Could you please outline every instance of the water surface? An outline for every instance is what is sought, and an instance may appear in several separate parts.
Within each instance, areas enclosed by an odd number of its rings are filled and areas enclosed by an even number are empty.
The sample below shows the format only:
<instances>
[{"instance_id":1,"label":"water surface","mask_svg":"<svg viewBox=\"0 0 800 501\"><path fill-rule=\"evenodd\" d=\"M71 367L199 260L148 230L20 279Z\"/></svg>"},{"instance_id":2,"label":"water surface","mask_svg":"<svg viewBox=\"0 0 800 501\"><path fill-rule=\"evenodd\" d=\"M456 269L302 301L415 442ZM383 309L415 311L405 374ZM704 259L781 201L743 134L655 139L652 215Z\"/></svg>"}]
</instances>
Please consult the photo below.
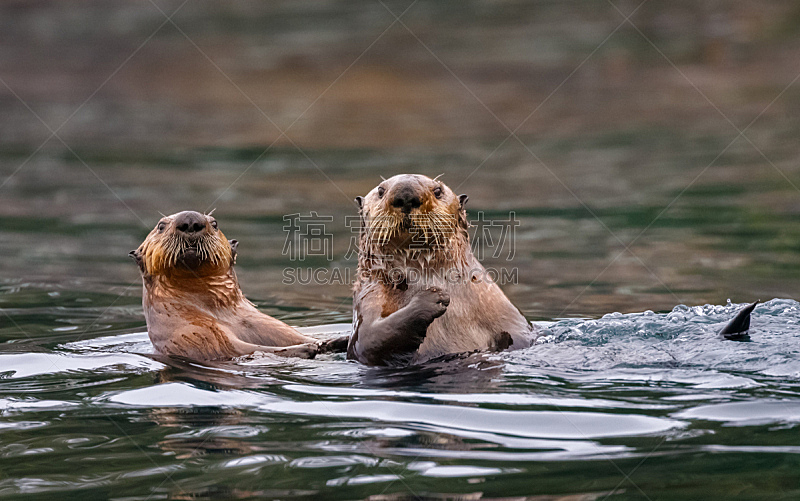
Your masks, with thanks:
<instances>
[{"instance_id":1,"label":"water surface","mask_svg":"<svg viewBox=\"0 0 800 501\"><path fill-rule=\"evenodd\" d=\"M303 361L256 354L234 362L200 363L155 355L141 324L141 313L131 299L104 295L68 295L36 285L5 285L3 299L9 321L0 354L0 472L0 492L5 496L126 499L264 497L288 499L453 499L475 499L538 495L577 495L577 499L762 499L797 496L800 365L799 302L775 299L755 308L751 343L724 342L714 335L741 305L678 307L668 313L607 314L601 318L538 322L543 334L532 349L496 354L475 354L407 369L370 368L346 361L341 353ZM323 338L349 331L347 322L304 328L309 334ZM261 306L280 315L280 306ZM96 302L105 310L98 322Z\"/></svg>"},{"instance_id":2,"label":"water surface","mask_svg":"<svg viewBox=\"0 0 800 501\"><path fill-rule=\"evenodd\" d=\"M0 359L0 497L12 499L434 499L632 500L799 499L800 493L798 293L800 236L798 6L791 2L651 2L635 2L403 1L227 2L40 2L0 2ZM245 293L265 312L321 337L347 332L351 318L351 288L346 282L284 283L286 269L354 270L356 260L348 257L355 196L364 195L384 177L406 172L438 176L468 201L471 220L518 220L513 245L483 258L487 267L516 269L516 279L502 288L525 315L544 329L538 344L529 350L463 357L406 369L367 368L331 354L312 361L255 356L228 363L200 363L155 356L145 333L139 273L128 256L165 212L213 209L227 237L239 239L238 273ZM285 253L287 216L312 212L327 219L332 255L296 261ZM750 343L723 342L714 334L744 303L757 300Z\"/></svg>"}]
</instances>

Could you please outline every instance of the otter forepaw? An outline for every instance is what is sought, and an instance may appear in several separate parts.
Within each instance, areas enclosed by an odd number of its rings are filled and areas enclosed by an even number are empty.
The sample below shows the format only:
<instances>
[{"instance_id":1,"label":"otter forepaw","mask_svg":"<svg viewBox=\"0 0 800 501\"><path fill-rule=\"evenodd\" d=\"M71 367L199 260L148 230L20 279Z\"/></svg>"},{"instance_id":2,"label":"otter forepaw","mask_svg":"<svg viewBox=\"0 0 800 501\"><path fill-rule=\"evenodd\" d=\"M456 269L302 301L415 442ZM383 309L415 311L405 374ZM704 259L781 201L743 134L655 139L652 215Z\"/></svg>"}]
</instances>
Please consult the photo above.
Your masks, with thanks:
<instances>
[{"instance_id":1,"label":"otter forepaw","mask_svg":"<svg viewBox=\"0 0 800 501\"><path fill-rule=\"evenodd\" d=\"M317 343L307 343L278 349L273 352L275 355L287 357L293 357L309 359L313 359L318 353L320 349L320 345Z\"/></svg>"},{"instance_id":2,"label":"otter forepaw","mask_svg":"<svg viewBox=\"0 0 800 501\"><path fill-rule=\"evenodd\" d=\"M346 352L349 343L350 335L347 335L336 338L327 340L320 343L319 353L331 353Z\"/></svg>"},{"instance_id":3,"label":"otter forepaw","mask_svg":"<svg viewBox=\"0 0 800 501\"><path fill-rule=\"evenodd\" d=\"M445 291L437 287L428 287L413 298L418 301L426 313L430 313L432 320L441 316L445 313L450 302L449 294Z\"/></svg>"}]
</instances>

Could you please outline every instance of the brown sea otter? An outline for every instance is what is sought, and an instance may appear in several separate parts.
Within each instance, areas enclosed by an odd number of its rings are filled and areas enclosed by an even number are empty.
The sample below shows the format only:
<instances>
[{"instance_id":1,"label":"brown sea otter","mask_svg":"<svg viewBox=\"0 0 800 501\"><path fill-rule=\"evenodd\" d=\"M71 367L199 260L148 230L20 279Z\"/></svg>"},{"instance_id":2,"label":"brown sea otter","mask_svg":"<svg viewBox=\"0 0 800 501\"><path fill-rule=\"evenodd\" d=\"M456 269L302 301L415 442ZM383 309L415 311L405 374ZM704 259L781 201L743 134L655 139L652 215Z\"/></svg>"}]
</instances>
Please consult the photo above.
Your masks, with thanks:
<instances>
[{"instance_id":1,"label":"brown sea otter","mask_svg":"<svg viewBox=\"0 0 800 501\"><path fill-rule=\"evenodd\" d=\"M423 362L443 355L481 350L500 350L530 346L535 336L532 326L509 300L474 256L470 246L465 208L467 195L456 196L443 182L421 175L398 175L382 182L365 197L356 199L360 207L361 225L359 248L358 276L354 290L354 329L348 345L348 357L370 365L400 365Z\"/></svg>"},{"instance_id":2,"label":"brown sea otter","mask_svg":"<svg viewBox=\"0 0 800 501\"><path fill-rule=\"evenodd\" d=\"M322 343L301 334L286 324L259 311L241 292L233 266L235 262L237 241L228 241L213 217L192 211L184 211L162 218L139 247L130 253L140 268L144 285L143 304L149 336L157 352L200 360L214 360L227 359L260 351L285 356L312 358L319 352L343 348L343 339Z\"/></svg>"}]
</instances>

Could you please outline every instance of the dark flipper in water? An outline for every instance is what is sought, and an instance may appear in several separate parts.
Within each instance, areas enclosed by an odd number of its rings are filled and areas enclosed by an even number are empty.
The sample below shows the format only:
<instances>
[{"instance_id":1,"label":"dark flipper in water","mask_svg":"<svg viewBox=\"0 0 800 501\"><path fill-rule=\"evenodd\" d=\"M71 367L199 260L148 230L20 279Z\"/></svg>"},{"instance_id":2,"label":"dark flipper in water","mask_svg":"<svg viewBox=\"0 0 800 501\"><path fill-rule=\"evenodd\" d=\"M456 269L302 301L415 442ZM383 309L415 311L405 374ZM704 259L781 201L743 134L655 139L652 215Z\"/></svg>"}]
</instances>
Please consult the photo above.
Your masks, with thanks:
<instances>
[{"instance_id":1,"label":"dark flipper in water","mask_svg":"<svg viewBox=\"0 0 800 501\"><path fill-rule=\"evenodd\" d=\"M757 301L743 309L717 334L727 340L740 341L749 341L750 339L749 335L750 319L751 313L759 302Z\"/></svg>"}]
</instances>

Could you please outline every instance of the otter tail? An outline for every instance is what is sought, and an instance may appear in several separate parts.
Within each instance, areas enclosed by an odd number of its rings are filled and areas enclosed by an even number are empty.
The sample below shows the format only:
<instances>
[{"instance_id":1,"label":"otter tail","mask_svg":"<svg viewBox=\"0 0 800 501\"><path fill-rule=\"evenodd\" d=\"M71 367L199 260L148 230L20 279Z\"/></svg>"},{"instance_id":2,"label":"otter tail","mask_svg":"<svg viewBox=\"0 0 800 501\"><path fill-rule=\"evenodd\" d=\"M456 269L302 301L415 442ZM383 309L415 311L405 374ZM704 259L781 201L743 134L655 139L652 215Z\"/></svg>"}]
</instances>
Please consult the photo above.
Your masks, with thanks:
<instances>
[{"instance_id":1,"label":"otter tail","mask_svg":"<svg viewBox=\"0 0 800 501\"><path fill-rule=\"evenodd\" d=\"M738 313L718 334L721 337L728 340L739 341L750 341L749 332L751 313L759 302L758 300L742 309Z\"/></svg>"}]
</instances>

